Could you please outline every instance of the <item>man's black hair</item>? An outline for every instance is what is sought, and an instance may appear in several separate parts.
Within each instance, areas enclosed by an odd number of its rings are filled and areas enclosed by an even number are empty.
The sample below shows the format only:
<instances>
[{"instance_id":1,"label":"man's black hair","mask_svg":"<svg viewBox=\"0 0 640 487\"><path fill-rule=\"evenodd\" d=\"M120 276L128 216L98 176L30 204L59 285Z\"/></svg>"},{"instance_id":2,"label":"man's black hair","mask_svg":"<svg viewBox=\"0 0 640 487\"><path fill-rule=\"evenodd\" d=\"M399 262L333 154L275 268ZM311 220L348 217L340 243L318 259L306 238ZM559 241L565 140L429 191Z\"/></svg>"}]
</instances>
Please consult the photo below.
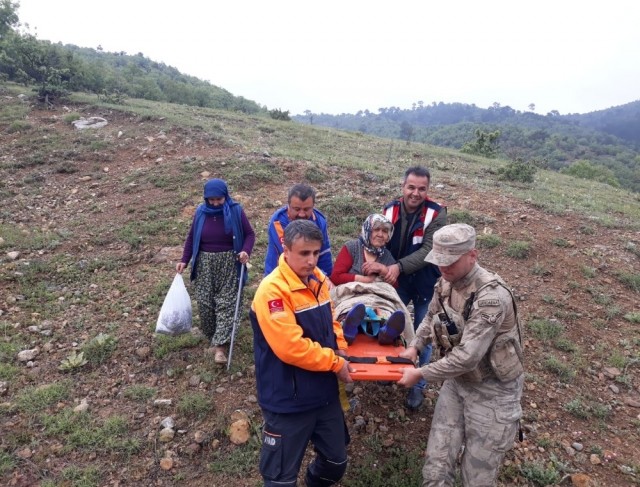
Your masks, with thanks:
<instances>
[{"instance_id":1,"label":"man's black hair","mask_svg":"<svg viewBox=\"0 0 640 487\"><path fill-rule=\"evenodd\" d=\"M321 230L314 222L304 219L299 220L295 220L289 223L285 229L284 234L284 243L290 250L294 241L299 238L303 238L307 241L316 241L323 242L323 235Z\"/></svg>"},{"instance_id":2,"label":"man's black hair","mask_svg":"<svg viewBox=\"0 0 640 487\"><path fill-rule=\"evenodd\" d=\"M430 172L426 167L420 166L413 166L408 168L405 172L404 177L404 181L405 183L408 177L408 176L413 174L414 175L420 177L426 177L430 182Z\"/></svg>"},{"instance_id":3,"label":"man's black hair","mask_svg":"<svg viewBox=\"0 0 640 487\"><path fill-rule=\"evenodd\" d=\"M292 197L298 197L301 201L305 201L310 197L315 204L316 191L310 186L302 183L298 183L293 186L289 189L288 198L288 203L292 202L291 201Z\"/></svg>"}]
</instances>

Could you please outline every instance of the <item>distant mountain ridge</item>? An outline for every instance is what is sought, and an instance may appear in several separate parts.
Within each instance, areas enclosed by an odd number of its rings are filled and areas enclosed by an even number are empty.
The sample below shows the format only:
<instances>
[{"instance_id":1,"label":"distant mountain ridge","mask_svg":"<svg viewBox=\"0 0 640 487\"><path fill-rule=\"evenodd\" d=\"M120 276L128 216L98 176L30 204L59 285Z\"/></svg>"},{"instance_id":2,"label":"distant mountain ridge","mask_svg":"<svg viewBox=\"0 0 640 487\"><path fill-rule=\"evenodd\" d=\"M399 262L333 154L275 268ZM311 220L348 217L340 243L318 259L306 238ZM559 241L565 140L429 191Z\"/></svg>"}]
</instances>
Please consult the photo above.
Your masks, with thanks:
<instances>
[{"instance_id":1,"label":"distant mountain ridge","mask_svg":"<svg viewBox=\"0 0 640 487\"><path fill-rule=\"evenodd\" d=\"M638 192L640 188L640 101L635 101L627 104L585 114L560 115L556 110L543 115L532 112L523 112L495 103L487 109L479 108L473 104L449 103L416 104L410 109L401 109L397 107L380 108L376 114L367 110L351 114L330 115L308 112L293 117L297 122L332 127L338 129L365 133L378 136L425 143L459 149L472 140L476 130L500 132L499 142L502 155L507 158L538 162L557 170L567 167L577 161L585 161L608 168L622 187Z\"/></svg>"}]
</instances>

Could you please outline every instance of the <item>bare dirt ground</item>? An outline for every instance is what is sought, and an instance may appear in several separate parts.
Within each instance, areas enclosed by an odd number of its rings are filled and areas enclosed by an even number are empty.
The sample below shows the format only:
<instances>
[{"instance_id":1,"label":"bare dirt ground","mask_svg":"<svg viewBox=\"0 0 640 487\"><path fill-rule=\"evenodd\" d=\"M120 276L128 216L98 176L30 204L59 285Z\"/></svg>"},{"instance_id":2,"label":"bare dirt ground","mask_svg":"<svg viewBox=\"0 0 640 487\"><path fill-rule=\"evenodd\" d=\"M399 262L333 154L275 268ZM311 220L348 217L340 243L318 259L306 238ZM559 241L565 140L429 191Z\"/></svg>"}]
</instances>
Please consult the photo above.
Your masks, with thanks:
<instances>
[{"instance_id":1,"label":"bare dirt ground","mask_svg":"<svg viewBox=\"0 0 640 487\"><path fill-rule=\"evenodd\" d=\"M239 150L210 142L204 133L167 126L162 120L146 120L116 112L109 113L110 126L97 133L93 148L62 118L65 113L33 110L28 117L29 127L15 132L0 124L1 227L0 284L1 363L14 368L0 394L0 453L14 462L0 473L1 486L76 485L68 468L99 468L98 485L260 486L255 454L260 417L251 365L251 330L244 314L232 374L215 367L204 342L159 356L160 341L152 334L159 307L171 280L200 183L208 177L226 177L222 161L239 157ZM527 381L523 400L525 439L508 455L499 485L548 485L541 479L546 470L558 472L556 482L569 485L626 486L640 483L640 332L637 324L624 316L639 312L638 292L621 282L620 273L640 274L639 234L624 228L606 228L576 213L552 215L522 200L465 186L446 176L434 182L432 197L440 202L456 201L448 210L468 211L478 232L500 236L501 245L481 249L480 264L499 273L513 287L527 327L526 354ZM360 402L347 416L352 438L350 449L351 465L341 485L358 485L353 478L366 467L371 450L421 451L425 446L438 387L432 384L424 407L416 413L403 409L404 391L393 385L358 383L352 394ZM63 430L51 433L41 415L54 415L78 406L85 398L90 416L96 423L116 415L127 420L126 437L139 441L138 450L129 453L99 445L71 448ZM298 177L296 162L271 158L270 164L280 165L288 179L280 184L268 182L255 190L234 191L259 234L252 262L264 259L264 228L277 200L284 201L287 186ZM59 370L60 361L102 331L117 338L117 349L102 364L90 364L71 373ZM20 405L21 393L41 385L70 382L70 391L43 410L34 412ZM251 420L253 436L246 445L235 445L229 441L228 430L234 410L243 409ZM126 229L144 231L154 220L168 222L138 246L123 238ZM180 400L200 393L210 400L210 409L193 415ZM177 434L170 442L159 441L160 421L168 416L175 418ZM531 241L531 250L524 259L507 256L508 242ZM331 194L337 184L348 184L350 174L341 174L340 180L314 184L322 195ZM155 397L140 401L129 393L135 385L154 389ZM201 177L185 176L182 168L205 160ZM29 363L17 361L17 351L38 348L38 355ZM252 272L248 295L258 284L258 272ZM389 194L372 201L379 206L398 195ZM154 406L154 399L172 399L171 406ZM365 419L365 427L355 426L358 415ZM256 155L240 151L247 160ZM374 193L376 182L366 183ZM45 235L47 244L36 244Z\"/></svg>"}]
</instances>

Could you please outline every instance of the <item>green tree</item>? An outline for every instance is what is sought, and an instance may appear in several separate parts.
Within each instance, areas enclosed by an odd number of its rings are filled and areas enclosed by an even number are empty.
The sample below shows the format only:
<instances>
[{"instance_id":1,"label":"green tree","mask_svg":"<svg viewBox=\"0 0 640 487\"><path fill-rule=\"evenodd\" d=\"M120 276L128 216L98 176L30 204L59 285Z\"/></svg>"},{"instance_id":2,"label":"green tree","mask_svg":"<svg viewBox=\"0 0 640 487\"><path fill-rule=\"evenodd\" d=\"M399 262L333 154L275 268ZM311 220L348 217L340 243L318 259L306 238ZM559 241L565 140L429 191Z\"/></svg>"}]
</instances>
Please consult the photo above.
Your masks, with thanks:
<instances>
[{"instance_id":1,"label":"green tree","mask_svg":"<svg viewBox=\"0 0 640 487\"><path fill-rule=\"evenodd\" d=\"M286 121L290 121L291 119L289 110L284 111L280 109L274 109L269 111L269 114L272 119Z\"/></svg>"},{"instance_id":2,"label":"green tree","mask_svg":"<svg viewBox=\"0 0 640 487\"><path fill-rule=\"evenodd\" d=\"M497 130L493 132L485 132L479 129L475 129L475 141L466 143L461 149L461 152L492 158L496 157L499 148L498 141L501 132Z\"/></svg>"},{"instance_id":3,"label":"green tree","mask_svg":"<svg viewBox=\"0 0 640 487\"><path fill-rule=\"evenodd\" d=\"M31 33L16 37L16 49L19 66L17 77L22 82L26 84L37 84L36 91L38 95L38 99L48 105L52 104L54 100L66 96L68 92L67 88L72 70L69 65L73 57L72 53L65 53L62 49L47 42L38 41Z\"/></svg>"},{"instance_id":4,"label":"green tree","mask_svg":"<svg viewBox=\"0 0 640 487\"><path fill-rule=\"evenodd\" d=\"M11 75L16 72L16 65L13 40L15 36L13 29L14 26L18 25L19 19L16 12L18 7L18 3L13 3L9 0L0 0L0 82L11 78Z\"/></svg>"},{"instance_id":5,"label":"green tree","mask_svg":"<svg viewBox=\"0 0 640 487\"><path fill-rule=\"evenodd\" d=\"M411 124L405 120L401 122L400 127L400 137L401 139L406 141L407 144L409 144L414 135L414 130Z\"/></svg>"},{"instance_id":6,"label":"green tree","mask_svg":"<svg viewBox=\"0 0 640 487\"><path fill-rule=\"evenodd\" d=\"M18 24L19 20L17 10L19 6L19 2L12 2L9 0L0 0L0 41Z\"/></svg>"}]
</instances>

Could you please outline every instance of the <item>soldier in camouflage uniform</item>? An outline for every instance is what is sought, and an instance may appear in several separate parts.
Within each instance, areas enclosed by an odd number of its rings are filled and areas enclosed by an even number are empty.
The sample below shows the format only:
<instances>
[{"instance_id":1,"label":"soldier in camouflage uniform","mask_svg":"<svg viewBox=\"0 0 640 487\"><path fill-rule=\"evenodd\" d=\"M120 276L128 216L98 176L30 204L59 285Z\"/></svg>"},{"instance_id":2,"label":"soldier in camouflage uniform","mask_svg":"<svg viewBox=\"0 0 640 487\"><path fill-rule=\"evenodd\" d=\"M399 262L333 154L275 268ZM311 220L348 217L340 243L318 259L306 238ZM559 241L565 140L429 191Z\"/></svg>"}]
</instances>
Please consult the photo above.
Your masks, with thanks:
<instances>
[{"instance_id":1,"label":"soldier in camouflage uniform","mask_svg":"<svg viewBox=\"0 0 640 487\"><path fill-rule=\"evenodd\" d=\"M419 368L405 368L399 384L410 387L422 378L429 382L444 381L434 412L423 471L423 487L454 486L456 463L460 460L463 485L476 487L493 486L506 451L512 448L522 411L520 403L523 385L522 332L513 295L502 279L476 264L478 252L475 248L475 230L467 224L451 224L436 231L433 238L433 247L426 260L438 266L443 276L437 283L427 315L416 332L416 337L402 355L415 361L421 349L433 342L440 351L441 359Z\"/></svg>"}]
</instances>

